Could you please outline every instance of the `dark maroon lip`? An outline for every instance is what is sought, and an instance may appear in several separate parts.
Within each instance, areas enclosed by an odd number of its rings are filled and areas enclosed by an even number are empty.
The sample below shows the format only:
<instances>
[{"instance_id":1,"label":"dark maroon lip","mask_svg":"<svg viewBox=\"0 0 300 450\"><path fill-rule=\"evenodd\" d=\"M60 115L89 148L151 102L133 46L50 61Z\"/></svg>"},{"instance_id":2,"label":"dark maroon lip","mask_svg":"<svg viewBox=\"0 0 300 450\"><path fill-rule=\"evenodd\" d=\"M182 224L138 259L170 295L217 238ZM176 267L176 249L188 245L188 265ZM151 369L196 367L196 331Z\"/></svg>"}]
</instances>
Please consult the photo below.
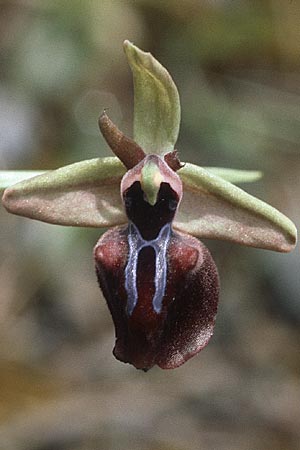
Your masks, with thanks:
<instances>
[{"instance_id":1,"label":"dark maroon lip","mask_svg":"<svg viewBox=\"0 0 300 450\"><path fill-rule=\"evenodd\" d=\"M161 308L156 311L153 305L155 290L155 279L154 252L148 246L145 253L140 253L137 268L136 286L138 297L134 307L128 311L128 293L126 289L126 267L128 263L129 251L128 237L130 232L128 227L117 227L110 230L101 237L95 248L96 270L99 282L112 316L116 332L115 357L123 362L129 363L140 369L147 370L156 365L164 369L176 368L196 354L207 344L213 332L218 303L219 287L217 268L207 248L198 240L188 235L172 231L166 250L166 285L161 300Z\"/></svg>"}]
</instances>

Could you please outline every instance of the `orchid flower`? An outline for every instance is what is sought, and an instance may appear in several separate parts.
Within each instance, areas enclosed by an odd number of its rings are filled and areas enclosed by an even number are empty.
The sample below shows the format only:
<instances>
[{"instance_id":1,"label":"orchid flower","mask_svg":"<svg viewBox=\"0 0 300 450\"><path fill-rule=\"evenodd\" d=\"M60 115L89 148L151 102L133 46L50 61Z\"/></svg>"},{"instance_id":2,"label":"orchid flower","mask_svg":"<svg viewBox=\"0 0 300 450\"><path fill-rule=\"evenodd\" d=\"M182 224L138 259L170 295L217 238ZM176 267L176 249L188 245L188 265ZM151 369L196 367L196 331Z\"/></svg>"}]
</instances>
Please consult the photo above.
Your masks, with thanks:
<instances>
[{"instance_id":1,"label":"orchid flower","mask_svg":"<svg viewBox=\"0 0 300 450\"><path fill-rule=\"evenodd\" d=\"M177 89L167 70L149 53L145 53L128 41L124 41L124 49L133 74L134 88L134 112L133 139L124 135L104 112L99 119L100 130L109 146L116 156L83 161L40 174L19 172L0 172L3 186L20 181L6 188L2 201L8 212L50 223L73 226L108 228L95 246L94 255L98 280L112 316L116 331L114 354L119 360L146 371L155 365L165 369L178 367L202 349L208 342L213 332L219 296L219 279L216 266L208 250L198 238L222 239L244 245L287 253L296 245L297 233L294 224L276 209L236 187L233 183L254 180L260 176L258 172L237 171L229 169L205 168L188 163L182 163L175 148L180 124L180 103Z\"/></svg>"}]
</instances>

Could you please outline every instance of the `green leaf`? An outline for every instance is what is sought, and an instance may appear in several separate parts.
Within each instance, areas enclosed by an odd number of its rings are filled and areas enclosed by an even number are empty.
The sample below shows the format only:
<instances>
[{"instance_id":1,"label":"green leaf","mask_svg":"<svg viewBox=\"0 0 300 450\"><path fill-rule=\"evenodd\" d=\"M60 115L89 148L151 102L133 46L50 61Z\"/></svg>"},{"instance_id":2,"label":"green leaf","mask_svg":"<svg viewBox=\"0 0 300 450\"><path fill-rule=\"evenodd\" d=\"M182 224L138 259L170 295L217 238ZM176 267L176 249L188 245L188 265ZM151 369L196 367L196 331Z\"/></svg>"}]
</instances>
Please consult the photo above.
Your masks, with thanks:
<instances>
[{"instance_id":1,"label":"green leaf","mask_svg":"<svg viewBox=\"0 0 300 450\"><path fill-rule=\"evenodd\" d=\"M296 243L297 233L295 226L287 217L274 208L260 200L248 194L239 188L200 167L187 163L178 173L183 183L183 197L174 224L174 228L191 234L197 237L227 240L244 245L284 252L292 250Z\"/></svg>"},{"instance_id":2,"label":"green leaf","mask_svg":"<svg viewBox=\"0 0 300 450\"><path fill-rule=\"evenodd\" d=\"M7 187L26 179L39 175L46 172L47 171L25 171L8 170L6 171L0 171L0 191L6 189Z\"/></svg>"},{"instance_id":3,"label":"green leaf","mask_svg":"<svg viewBox=\"0 0 300 450\"><path fill-rule=\"evenodd\" d=\"M146 153L154 153L162 155L174 150L174 146L178 137L180 122L180 104L179 95L175 84L166 69L149 53L145 53L128 41L124 41L124 49L133 74L134 88L134 139L142 148Z\"/></svg>"},{"instance_id":4,"label":"green leaf","mask_svg":"<svg viewBox=\"0 0 300 450\"><path fill-rule=\"evenodd\" d=\"M120 195L120 181L126 170L122 163L115 157L107 157L88 160L69 165L23 181L12 186L5 190L2 201L7 210L15 214L50 223L62 225L97 227L108 227L128 222L127 221Z\"/></svg>"},{"instance_id":5,"label":"green leaf","mask_svg":"<svg viewBox=\"0 0 300 450\"><path fill-rule=\"evenodd\" d=\"M207 171L231 183L236 184L243 183L254 182L262 178L263 174L261 171L239 170L226 168L212 167L204 167Z\"/></svg>"}]
</instances>

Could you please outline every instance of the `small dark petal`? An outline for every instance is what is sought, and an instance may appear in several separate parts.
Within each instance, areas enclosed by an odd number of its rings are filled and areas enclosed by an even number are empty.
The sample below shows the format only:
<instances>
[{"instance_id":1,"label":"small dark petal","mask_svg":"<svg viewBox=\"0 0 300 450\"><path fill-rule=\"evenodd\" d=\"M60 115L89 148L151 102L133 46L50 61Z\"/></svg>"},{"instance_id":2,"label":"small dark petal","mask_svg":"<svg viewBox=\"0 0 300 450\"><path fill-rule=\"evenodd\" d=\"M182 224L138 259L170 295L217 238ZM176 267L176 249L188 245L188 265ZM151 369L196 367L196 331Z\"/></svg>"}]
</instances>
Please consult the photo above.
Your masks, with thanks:
<instances>
[{"instance_id":1,"label":"small dark petal","mask_svg":"<svg viewBox=\"0 0 300 450\"><path fill-rule=\"evenodd\" d=\"M120 159L127 169L130 169L136 165L145 158L146 154L137 143L122 133L110 119L104 110L98 121L100 130L103 136L113 152Z\"/></svg>"},{"instance_id":2,"label":"small dark petal","mask_svg":"<svg viewBox=\"0 0 300 450\"><path fill-rule=\"evenodd\" d=\"M176 150L173 151L168 153L164 156L165 163L166 162L169 166L170 168L176 172L178 170L184 166L183 162L182 164L181 162L178 155L178 151Z\"/></svg>"}]
</instances>

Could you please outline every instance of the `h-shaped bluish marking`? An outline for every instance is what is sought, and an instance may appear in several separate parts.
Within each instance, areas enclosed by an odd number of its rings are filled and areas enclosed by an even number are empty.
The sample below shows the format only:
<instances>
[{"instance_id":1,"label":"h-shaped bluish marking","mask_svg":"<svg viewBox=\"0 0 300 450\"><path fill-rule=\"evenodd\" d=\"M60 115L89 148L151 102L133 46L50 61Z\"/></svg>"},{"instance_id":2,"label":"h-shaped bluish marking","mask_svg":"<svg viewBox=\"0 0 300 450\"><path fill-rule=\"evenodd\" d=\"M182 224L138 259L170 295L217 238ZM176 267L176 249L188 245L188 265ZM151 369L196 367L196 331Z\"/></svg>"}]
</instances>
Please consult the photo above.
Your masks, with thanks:
<instances>
[{"instance_id":1,"label":"h-shaped bluish marking","mask_svg":"<svg viewBox=\"0 0 300 450\"><path fill-rule=\"evenodd\" d=\"M162 306L162 302L164 295L166 286L167 274L167 269L166 254L171 232L171 225L168 223L161 229L157 237L152 240L145 240L141 235L137 227L130 221L128 237L129 253L128 261L125 270L125 286L127 293L127 313L131 315L138 301L137 280L137 268L139 253L145 247L152 247L155 252L155 273L154 277L155 287L155 293L152 300L153 309L156 313L160 313Z\"/></svg>"}]
</instances>

